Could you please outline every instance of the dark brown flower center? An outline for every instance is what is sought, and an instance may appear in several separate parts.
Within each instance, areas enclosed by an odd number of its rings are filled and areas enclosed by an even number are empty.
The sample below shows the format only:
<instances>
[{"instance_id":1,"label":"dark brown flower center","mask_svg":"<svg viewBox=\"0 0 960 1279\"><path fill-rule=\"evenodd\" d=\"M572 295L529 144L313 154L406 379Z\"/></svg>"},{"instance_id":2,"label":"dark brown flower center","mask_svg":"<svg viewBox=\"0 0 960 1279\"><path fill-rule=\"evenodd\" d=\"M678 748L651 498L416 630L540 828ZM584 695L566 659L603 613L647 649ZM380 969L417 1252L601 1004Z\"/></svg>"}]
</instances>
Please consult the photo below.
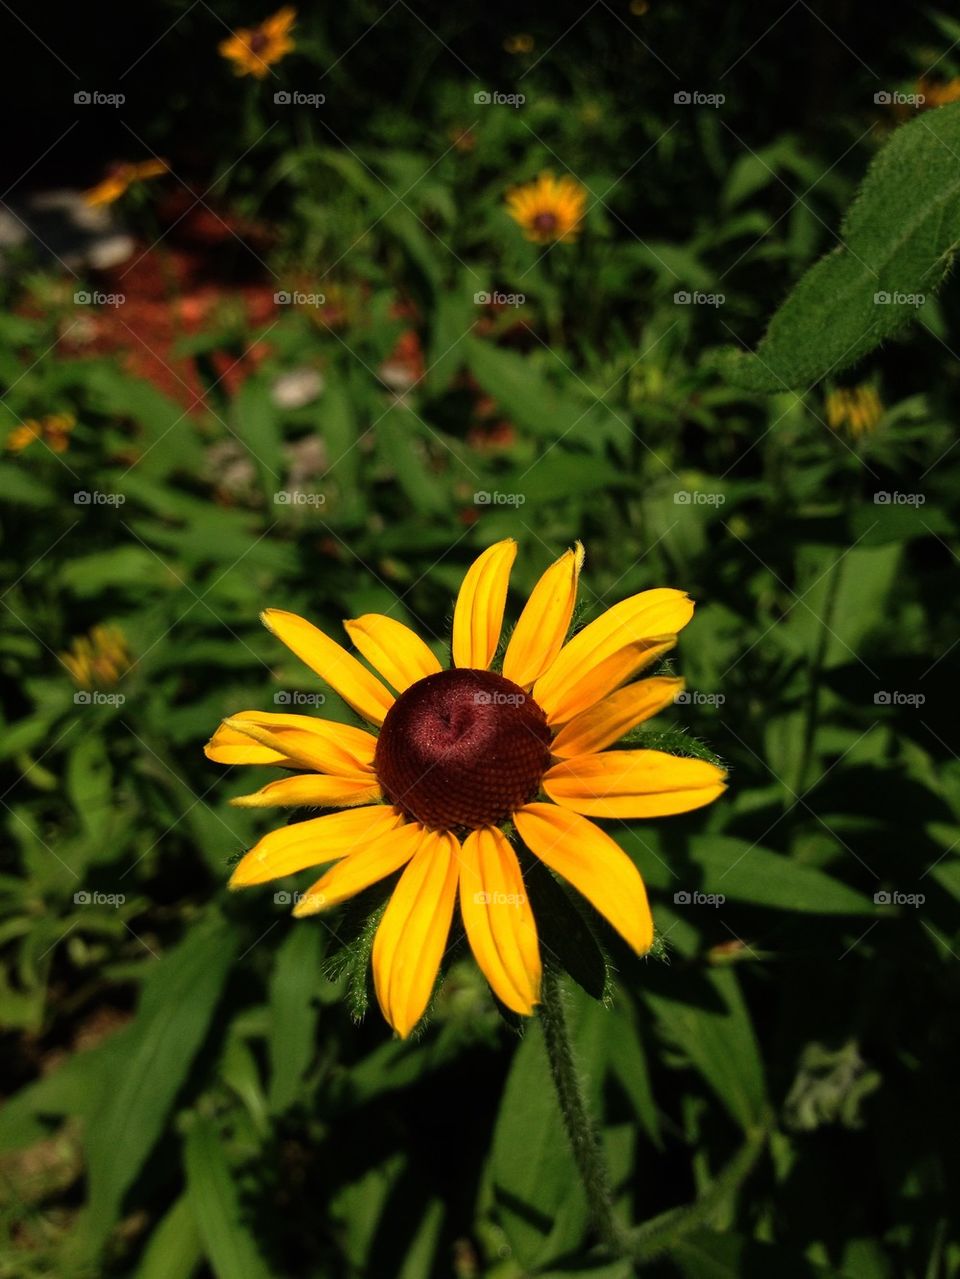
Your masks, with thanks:
<instances>
[{"instance_id":1,"label":"dark brown flower center","mask_svg":"<svg viewBox=\"0 0 960 1279\"><path fill-rule=\"evenodd\" d=\"M543 710L518 685L492 672L456 668L420 679L399 697L383 720L375 756L375 770L387 799L410 817L433 829L473 828L500 823L535 795L549 760L550 733Z\"/></svg>"},{"instance_id":2,"label":"dark brown flower center","mask_svg":"<svg viewBox=\"0 0 960 1279\"><path fill-rule=\"evenodd\" d=\"M539 232L547 235L552 234L557 230L558 224L558 220L557 215L553 212L545 211L536 215L533 220L533 226Z\"/></svg>"},{"instance_id":3,"label":"dark brown flower center","mask_svg":"<svg viewBox=\"0 0 960 1279\"><path fill-rule=\"evenodd\" d=\"M259 55L265 50L269 42L269 37L267 33L261 29L255 29L249 33L248 46L252 53Z\"/></svg>"}]
</instances>

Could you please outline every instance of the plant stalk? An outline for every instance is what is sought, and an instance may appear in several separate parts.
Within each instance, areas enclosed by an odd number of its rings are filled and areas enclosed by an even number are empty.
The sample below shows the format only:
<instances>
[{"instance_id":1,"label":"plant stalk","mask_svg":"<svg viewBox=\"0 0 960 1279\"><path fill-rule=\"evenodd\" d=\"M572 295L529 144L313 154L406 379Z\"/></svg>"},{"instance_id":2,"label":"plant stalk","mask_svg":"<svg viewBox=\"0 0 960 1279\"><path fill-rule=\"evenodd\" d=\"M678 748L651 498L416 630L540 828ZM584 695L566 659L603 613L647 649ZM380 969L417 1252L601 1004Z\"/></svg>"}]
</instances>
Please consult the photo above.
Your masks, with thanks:
<instances>
[{"instance_id":1,"label":"plant stalk","mask_svg":"<svg viewBox=\"0 0 960 1279\"><path fill-rule=\"evenodd\" d=\"M630 1256L630 1246L627 1234L615 1215L609 1175L597 1126L589 1112L574 1054L562 1001L562 991L556 974L547 969L544 973L539 1011L550 1068L574 1158L585 1192L590 1216L596 1230L607 1249L615 1257Z\"/></svg>"}]
</instances>

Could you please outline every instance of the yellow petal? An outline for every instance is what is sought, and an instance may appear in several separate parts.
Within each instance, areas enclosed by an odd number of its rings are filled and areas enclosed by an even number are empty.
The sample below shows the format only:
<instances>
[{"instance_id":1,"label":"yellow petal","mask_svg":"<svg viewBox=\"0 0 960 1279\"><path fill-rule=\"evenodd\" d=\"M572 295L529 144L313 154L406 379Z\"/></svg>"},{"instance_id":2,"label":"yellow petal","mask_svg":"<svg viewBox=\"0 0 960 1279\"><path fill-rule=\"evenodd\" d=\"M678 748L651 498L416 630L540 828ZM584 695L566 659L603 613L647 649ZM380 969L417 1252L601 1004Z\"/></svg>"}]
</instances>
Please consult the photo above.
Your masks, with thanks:
<instances>
[{"instance_id":1,"label":"yellow petal","mask_svg":"<svg viewBox=\"0 0 960 1279\"><path fill-rule=\"evenodd\" d=\"M618 740L635 727L672 703L684 686L683 679L654 677L642 680L622 688L573 718L558 733L551 746L552 755L565 758L596 753Z\"/></svg>"},{"instance_id":2,"label":"yellow petal","mask_svg":"<svg viewBox=\"0 0 960 1279\"><path fill-rule=\"evenodd\" d=\"M468 571L460 588L454 612L452 645L453 665L460 668L488 669L498 646L510 572L517 550L515 539L506 539L490 547L477 558Z\"/></svg>"},{"instance_id":3,"label":"yellow petal","mask_svg":"<svg viewBox=\"0 0 960 1279\"><path fill-rule=\"evenodd\" d=\"M300 715L282 715L265 712L250 711L226 718L222 726L227 732L238 734L246 740L255 742L274 758L247 762L278 762L302 768L348 775L372 770L377 739L365 731L349 725Z\"/></svg>"},{"instance_id":4,"label":"yellow petal","mask_svg":"<svg viewBox=\"0 0 960 1279\"><path fill-rule=\"evenodd\" d=\"M233 889L259 884L346 856L359 846L402 824L404 818L389 806L380 804L349 809L291 824L268 833L244 856L234 869L229 885Z\"/></svg>"},{"instance_id":5,"label":"yellow petal","mask_svg":"<svg viewBox=\"0 0 960 1279\"><path fill-rule=\"evenodd\" d=\"M380 787L374 776L333 776L311 773L291 776L270 783L254 793L233 798L231 804L241 807L299 806L330 807L344 807L375 802L381 798Z\"/></svg>"},{"instance_id":6,"label":"yellow petal","mask_svg":"<svg viewBox=\"0 0 960 1279\"><path fill-rule=\"evenodd\" d=\"M312 624L296 615L271 608L261 615L263 622L272 633L343 698L358 714L379 725L395 700L389 690L355 658Z\"/></svg>"},{"instance_id":7,"label":"yellow petal","mask_svg":"<svg viewBox=\"0 0 960 1279\"><path fill-rule=\"evenodd\" d=\"M528 687L545 672L561 650L569 628L577 595L578 580L584 557L583 546L579 542L545 571L534 588L512 633L504 658L503 675L522 687Z\"/></svg>"},{"instance_id":8,"label":"yellow petal","mask_svg":"<svg viewBox=\"0 0 960 1279\"><path fill-rule=\"evenodd\" d=\"M324 874L299 900L292 913L297 917L312 915L346 900L393 873L409 861L423 841L426 833L423 827L415 823L408 823L399 829L383 833L366 845L350 853Z\"/></svg>"},{"instance_id":9,"label":"yellow petal","mask_svg":"<svg viewBox=\"0 0 960 1279\"><path fill-rule=\"evenodd\" d=\"M241 765L282 764L287 760L283 753L255 742L245 733L222 722L204 748L204 755L213 762L226 765ZM231 719L240 719L255 712L243 712Z\"/></svg>"},{"instance_id":10,"label":"yellow petal","mask_svg":"<svg viewBox=\"0 0 960 1279\"><path fill-rule=\"evenodd\" d=\"M667 588L659 588L642 592L618 603L580 631L567 643L547 672L538 682L534 695L541 706L556 700L572 682L628 644L676 634L688 623L693 614L694 604L684 592Z\"/></svg>"},{"instance_id":11,"label":"yellow petal","mask_svg":"<svg viewBox=\"0 0 960 1279\"><path fill-rule=\"evenodd\" d=\"M441 670L441 664L423 640L401 622L383 615L367 614L357 619L345 621L344 626L355 646L386 681L400 694L414 683Z\"/></svg>"},{"instance_id":12,"label":"yellow petal","mask_svg":"<svg viewBox=\"0 0 960 1279\"><path fill-rule=\"evenodd\" d=\"M592 707L672 648L676 642L675 634L642 640L625 645L595 665L589 665L578 675L574 675L559 689L550 690L542 687L544 680L538 681L533 690L534 698L546 713L548 722L552 727L562 724Z\"/></svg>"},{"instance_id":13,"label":"yellow petal","mask_svg":"<svg viewBox=\"0 0 960 1279\"><path fill-rule=\"evenodd\" d=\"M709 804L725 790L725 772L708 761L679 757L655 750L623 750L575 757L555 765L545 774L542 785L545 792L554 802L576 812L598 817L621 818L651 818L683 813Z\"/></svg>"},{"instance_id":14,"label":"yellow petal","mask_svg":"<svg viewBox=\"0 0 960 1279\"><path fill-rule=\"evenodd\" d=\"M384 1017L402 1038L406 1038L424 1012L432 991L446 945L456 896L459 843L450 833L426 832L423 844L407 866L394 891L377 931L372 952L372 963L376 993Z\"/></svg>"},{"instance_id":15,"label":"yellow petal","mask_svg":"<svg viewBox=\"0 0 960 1279\"><path fill-rule=\"evenodd\" d=\"M461 851L459 893L462 919L471 948L479 966L494 992L507 1007L522 1015L530 1015L539 1000L541 965L535 921L527 899L520 867L511 844L498 828L489 827L473 831L467 838Z\"/></svg>"},{"instance_id":16,"label":"yellow petal","mask_svg":"<svg viewBox=\"0 0 960 1279\"><path fill-rule=\"evenodd\" d=\"M653 923L642 878L630 858L612 839L587 819L549 804L533 803L514 813L516 828L527 847L552 870L564 878L596 908L636 952L643 954L653 942Z\"/></svg>"}]
</instances>

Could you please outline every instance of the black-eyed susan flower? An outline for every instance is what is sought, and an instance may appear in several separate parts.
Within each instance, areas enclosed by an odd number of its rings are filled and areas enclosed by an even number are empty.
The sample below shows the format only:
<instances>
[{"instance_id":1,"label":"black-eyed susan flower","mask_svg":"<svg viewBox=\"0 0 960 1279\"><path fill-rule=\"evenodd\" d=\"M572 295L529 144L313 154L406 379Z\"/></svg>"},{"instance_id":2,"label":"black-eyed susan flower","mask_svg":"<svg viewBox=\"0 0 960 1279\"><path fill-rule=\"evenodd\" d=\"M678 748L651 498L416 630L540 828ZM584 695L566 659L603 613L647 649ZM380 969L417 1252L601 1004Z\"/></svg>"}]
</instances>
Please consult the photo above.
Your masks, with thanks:
<instances>
[{"instance_id":1,"label":"black-eyed susan flower","mask_svg":"<svg viewBox=\"0 0 960 1279\"><path fill-rule=\"evenodd\" d=\"M873 385L866 383L853 387L837 387L828 393L825 403L827 423L835 431L846 431L854 440L871 433L878 425L883 415L884 407L877 391Z\"/></svg>"},{"instance_id":2,"label":"black-eyed susan flower","mask_svg":"<svg viewBox=\"0 0 960 1279\"><path fill-rule=\"evenodd\" d=\"M131 659L125 636L120 628L111 624L101 624L93 627L88 635L76 638L68 651L60 655L60 660L70 673L74 681L80 688L88 690L111 688L116 685L130 667Z\"/></svg>"},{"instance_id":3,"label":"black-eyed susan flower","mask_svg":"<svg viewBox=\"0 0 960 1279\"><path fill-rule=\"evenodd\" d=\"M533 181L514 188L506 195L507 211L523 230L525 237L535 243L549 243L573 240L579 232L586 201L586 190L579 182L567 175L556 180L550 172L543 172Z\"/></svg>"},{"instance_id":4,"label":"black-eyed susan flower","mask_svg":"<svg viewBox=\"0 0 960 1279\"><path fill-rule=\"evenodd\" d=\"M83 197L87 206L96 207L112 204L126 193L135 184L161 175L169 171L168 163L160 158L146 161L131 163L123 163L113 166L102 181L85 192Z\"/></svg>"},{"instance_id":5,"label":"black-eyed susan flower","mask_svg":"<svg viewBox=\"0 0 960 1279\"><path fill-rule=\"evenodd\" d=\"M590 818L631 819L683 813L709 803L723 792L726 775L712 763L647 749L609 749L629 731L674 701L683 681L667 677L634 678L671 647L693 614L693 603L681 590L647 589L617 604L567 640L584 553L578 544L547 569L533 589L506 646L500 671L494 671L516 542L509 538L486 549L466 572L455 606L449 670L414 632L388 616L369 614L343 624L368 667L302 617L273 609L262 614L267 628L335 690L370 727L361 728L302 715L246 711L225 720L206 747L207 757L222 764L273 764L293 773L233 802L246 807L309 805L342 809L269 832L238 862L230 886L245 887L326 863L331 867L300 897L293 914L303 917L325 910L400 871L376 934L372 954L374 984L383 1015L401 1036L408 1035L427 1008L457 905L472 952L494 992L509 1009L528 1016L540 1000L541 962L536 925L512 837L583 895L638 954L653 944L653 923L642 878L627 854Z\"/></svg>"},{"instance_id":6,"label":"black-eyed susan flower","mask_svg":"<svg viewBox=\"0 0 960 1279\"><path fill-rule=\"evenodd\" d=\"M48 415L40 419L29 419L13 430L7 437L6 448L12 452L19 453L37 441L41 441L55 453L64 453L69 446L69 437L76 424L75 418L69 413Z\"/></svg>"},{"instance_id":7,"label":"black-eyed susan flower","mask_svg":"<svg viewBox=\"0 0 960 1279\"><path fill-rule=\"evenodd\" d=\"M218 45L220 54L233 64L234 73L239 76L248 75L261 79L266 76L270 68L296 47L290 35L296 19L296 9L291 6L285 6L255 27L239 29Z\"/></svg>"}]
</instances>

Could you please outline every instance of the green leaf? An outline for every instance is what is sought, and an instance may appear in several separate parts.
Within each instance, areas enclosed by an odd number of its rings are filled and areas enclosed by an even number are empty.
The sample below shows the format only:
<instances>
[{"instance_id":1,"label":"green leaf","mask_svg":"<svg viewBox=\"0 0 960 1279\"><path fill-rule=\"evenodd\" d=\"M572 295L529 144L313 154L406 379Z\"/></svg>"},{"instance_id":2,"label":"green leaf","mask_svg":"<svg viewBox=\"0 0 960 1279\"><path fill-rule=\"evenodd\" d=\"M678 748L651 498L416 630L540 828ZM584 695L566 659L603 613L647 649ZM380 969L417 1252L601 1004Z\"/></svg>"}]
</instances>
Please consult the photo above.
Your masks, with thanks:
<instances>
[{"instance_id":1,"label":"green leaf","mask_svg":"<svg viewBox=\"0 0 960 1279\"><path fill-rule=\"evenodd\" d=\"M813 1263L798 1252L738 1235L727 1233L721 1235L703 1231L677 1244L670 1254L685 1279L742 1279L747 1275L776 1275L778 1279L853 1279L853 1275L844 1275L839 1271Z\"/></svg>"},{"instance_id":2,"label":"green leaf","mask_svg":"<svg viewBox=\"0 0 960 1279\"><path fill-rule=\"evenodd\" d=\"M283 1111L296 1100L303 1076L313 1057L318 1013L314 1002L321 979L320 966L323 934L319 928L309 923L293 927L277 953L270 988L270 1029L268 1043L271 1070L269 1092L269 1108L275 1112Z\"/></svg>"},{"instance_id":3,"label":"green leaf","mask_svg":"<svg viewBox=\"0 0 960 1279\"><path fill-rule=\"evenodd\" d=\"M172 1275L188 1279L194 1272L202 1259L203 1251L200 1237L188 1197L182 1194L174 1203L154 1229L148 1241L140 1264L135 1273L134 1279L169 1279Z\"/></svg>"},{"instance_id":4,"label":"green leaf","mask_svg":"<svg viewBox=\"0 0 960 1279\"><path fill-rule=\"evenodd\" d=\"M553 1262L580 1243L587 1228L586 1205L551 1079L541 1026L536 1020L528 1026L508 1075L493 1137L490 1171L499 1220L520 1263L531 1268ZM588 1103L595 1111L599 1105L610 1025L608 1010L571 988L568 1001L568 1021L576 1059L588 1089Z\"/></svg>"},{"instance_id":5,"label":"green leaf","mask_svg":"<svg viewBox=\"0 0 960 1279\"><path fill-rule=\"evenodd\" d=\"M717 1095L735 1121L748 1131L763 1122L766 1105L765 1086L758 1046L747 1008L734 973L730 969L703 973L704 993L711 997L707 1006L696 1001L700 993L679 974L671 974L659 993L649 988L643 993L657 1017L660 1031L666 1040L680 1049Z\"/></svg>"},{"instance_id":6,"label":"green leaf","mask_svg":"<svg viewBox=\"0 0 960 1279\"><path fill-rule=\"evenodd\" d=\"M125 1042L122 1060L103 1082L102 1091L87 1126L86 1145L89 1176L89 1213L85 1224L84 1241L93 1252L99 1247L119 1214L123 1196L137 1176L163 1130L170 1108L208 1029L238 942L237 933L218 921L196 926L186 939L157 964L145 986L137 1018Z\"/></svg>"},{"instance_id":7,"label":"green leaf","mask_svg":"<svg viewBox=\"0 0 960 1279\"><path fill-rule=\"evenodd\" d=\"M185 1162L188 1198L206 1256L217 1279L268 1279L269 1271L258 1250L253 1236L242 1221L236 1190L224 1152L221 1134L213 1122L204 1118L196 1121L185 1142Z\"/></svg>"},{"instance_id":8,"label":"green leaf","mask_svg":"<svg viewBox=\"0 0 960 1279\"><path fill-rule=\"evenodd\" d=\"M635 859L649 886L671 893L698 891L752 904L815 914L873 914L875 909L871 901L845 884L818 869L745 840L721 836L693 836L688 843L689 861L667 863L649 848L646 832L631 828L620 832L618 840Z\"/></svg>"},{"instance_id":9,"label":"green leaf","mask_svg":"<svg viewBox=\"0 0 960 1279\"><path fill-rule=\"evenodd\" d=\"M807 271L775 315L755 355L727 348L712 361L729 380L749 390L768 392L806 388L852 364L887 339L902 331L917 315L920 303L911 300L934 294L947 275L960 233L960 103L924 113L898 130L872 163L840 229L839 245Z\"/></svg>"}]
</instances>

